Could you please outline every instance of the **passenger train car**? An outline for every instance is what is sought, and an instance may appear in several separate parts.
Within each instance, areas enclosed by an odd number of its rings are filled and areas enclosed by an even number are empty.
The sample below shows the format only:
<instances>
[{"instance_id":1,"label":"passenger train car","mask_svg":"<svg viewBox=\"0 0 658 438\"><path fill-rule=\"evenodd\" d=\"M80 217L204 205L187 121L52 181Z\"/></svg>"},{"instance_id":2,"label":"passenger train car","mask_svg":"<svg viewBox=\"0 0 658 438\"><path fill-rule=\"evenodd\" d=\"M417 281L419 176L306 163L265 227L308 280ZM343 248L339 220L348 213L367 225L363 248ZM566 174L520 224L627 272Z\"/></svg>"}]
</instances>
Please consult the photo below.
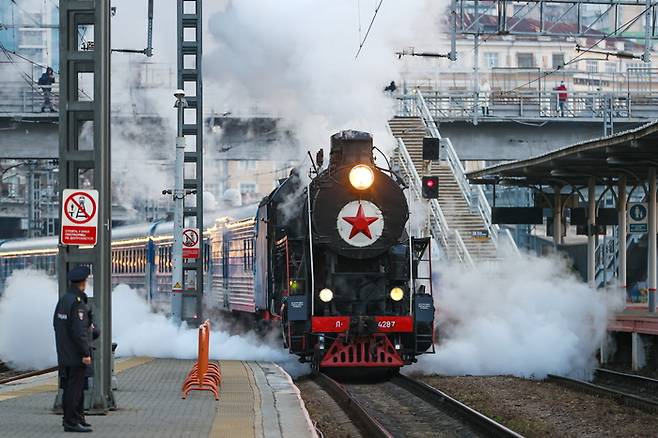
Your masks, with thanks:
<instances>
[{"instance_id":1,"label":"passenger train car","mask_svg":"<svg viewBox=\"0 0 658 438\"><path fill-rule=\"evenodd\" d=\"M374 160L372 138L367 132L343 131L331 137L331 151L328 166L319 161L310 182L301 177L296 169L256 206L226 212L228 216L205 223L203 237L205 305L248 318L260 325L280 325L285 346L303 362L311 362L314 368L374 368L396 370L432 348L434 343L434 309L432 293L430 239L414 237L409 231L409 209L404 193L404 184L394 171L377 167ZM150 301L168 304L171 291L172 222L156 223L114 229L112 235L112 284L123 283L142 290ZM37 238L26 240L0 242L0 288L13 270L33 267L54 275L56 270L57 238ZM183 318L192 321L198 316L183 309Z\"/></svg>"}]
</instances>

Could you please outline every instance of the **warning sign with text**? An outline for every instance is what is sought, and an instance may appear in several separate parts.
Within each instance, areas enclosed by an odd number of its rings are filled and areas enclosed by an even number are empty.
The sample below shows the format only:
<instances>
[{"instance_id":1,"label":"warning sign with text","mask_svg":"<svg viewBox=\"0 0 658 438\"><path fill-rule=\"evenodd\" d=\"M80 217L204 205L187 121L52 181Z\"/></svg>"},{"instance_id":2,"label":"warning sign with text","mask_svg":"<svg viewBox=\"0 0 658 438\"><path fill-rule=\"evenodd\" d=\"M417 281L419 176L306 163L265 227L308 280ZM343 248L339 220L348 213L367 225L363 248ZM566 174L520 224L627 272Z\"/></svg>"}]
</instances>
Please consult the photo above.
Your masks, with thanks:
<instances>
[{"instance_id":1,"label":"warning sign with text","mask_svg":"<svg viewBox=\"0 0 658 438\"><path fill-rule=\"evenodd\" d=\"M98 201L98 191L94 190L65 189L62 193L62 208L60 238L62 244L67 245L95 245L97 241Z\"/></svg>"},{"instance_id":2,"label":"warning sign with text","mask_svg":"<svg viewBox=\"0 0 658 438\"><path fill-rule=\"evenodd\" d=\"M186 259L198 259L200 256L200 236L198 228L184 228L183 231L182 241L183 245L183 252L182 256Z\"/></svg>"}]
</instances>

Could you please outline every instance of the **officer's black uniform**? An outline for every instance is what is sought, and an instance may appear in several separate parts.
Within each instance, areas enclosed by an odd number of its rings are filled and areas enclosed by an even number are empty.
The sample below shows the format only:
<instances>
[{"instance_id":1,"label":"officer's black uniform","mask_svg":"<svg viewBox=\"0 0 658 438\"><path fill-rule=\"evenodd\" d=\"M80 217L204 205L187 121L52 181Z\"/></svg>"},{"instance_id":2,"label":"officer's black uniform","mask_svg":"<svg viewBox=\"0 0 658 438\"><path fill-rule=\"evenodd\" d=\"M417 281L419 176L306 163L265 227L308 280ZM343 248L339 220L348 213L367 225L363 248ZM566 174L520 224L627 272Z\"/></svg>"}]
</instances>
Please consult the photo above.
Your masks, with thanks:
<instances>
[{"instance_id":1,"label":"officer's black uniform","mask_svg":"<svg viewBox=\"0 0 658 438\"><path fill-rule=\"evenodd\" d=\"M63 382L63 408L64 412L63 423L65 431L90 432L90 428L80 425L84 422L83 411L83 395L86 367L82 358L91 356L91 323L89 319L89 310L86 303L86 296L83 291L79 289L77 283L85 280L91 272L88 267L76 267L69 272L69 279L72 283L67 293L62 296L58 302L54 315L54 324L60 377Z\"/></svg>"}]
</instances>

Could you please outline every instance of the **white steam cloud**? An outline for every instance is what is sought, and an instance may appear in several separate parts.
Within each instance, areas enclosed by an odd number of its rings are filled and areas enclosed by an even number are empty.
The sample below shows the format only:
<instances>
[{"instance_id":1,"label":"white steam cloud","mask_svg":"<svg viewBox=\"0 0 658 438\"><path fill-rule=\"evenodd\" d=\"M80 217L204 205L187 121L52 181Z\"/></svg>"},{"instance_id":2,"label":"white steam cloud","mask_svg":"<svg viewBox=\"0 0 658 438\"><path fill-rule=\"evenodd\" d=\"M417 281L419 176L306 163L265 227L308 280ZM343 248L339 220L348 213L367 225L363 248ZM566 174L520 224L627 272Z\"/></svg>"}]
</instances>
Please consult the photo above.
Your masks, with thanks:
<instances>
[{"instance_id":1,"label":"white steam cloud","mask_svg":"<svg viewBox=\"0 0 658 438\"><path fill-rule=\"evenodd\" d=\"M7 282L4 294L0 298L0 359L18 369L38 369L56 365L57 361L53 328L53 314L57 300L57 286L55 280L34 269L14 272ZM197 355L197 330L184 326L176 327L162 314L153 312L148 305L135 291L124 285L118 285L112 293L113 311L113 341L118 343L117 356L138 356L192 359ZM278 362L295 376L307 372L307 368L301 365L280 346L279 338L265 340L251 333L240 335L231 335L223 331L213 330L210 337L210 355L212 359L267 361Z\"/></svg>"},{"instance_id":2,"label":"white steam cloud","mask_svg":"<svg viewBox=\"0 0 658 438\"><path fill-rule=\"evenodd\" d=\"M356 60L355 55L378 2L355 2L351 0L324 2L297 0L283 2L257 1L230 1L225 9L211 16L207 28L212 36L209 46L216 49L206 58L216 60L205 64L206 83L216 84L214 101L230 106L222 109L233 111L256 106L262 110L282 116L293 125L301 143L308 145L317 144L338 130L355 129L372 132L379 144L390 137L385 129L387 119L394 114L394 102L383 93L383 88L392 80L398 80L403 63L396 59L395 52L419 40L438 36L438 20L446 3L423 0L384 3L378 14L362 51Z\"/></svg>"},{"instance_id":3,"label":"white steam cloud","mask_svg":"<svg viewBox=\"0 0 658 438\"><path fill-rule=\"evenodd\" d=\"M442 267L434 263L434 268L439 270L439 277L435 290L439 329L438 335L439 343L436 354L422 356L412 370L430 374L438 373L453 375L493 375L508 374L526 377L540 378L549 373L564 374L581 374L594 366L594 355L605 337L608 315L623 306L623 295L617 291L593 291L569 270L566 260L556 257L537 257L526 254L521 258L504 260L498 263L482 265L469 272L458 266Z\"/></svg>"}]
</instances>

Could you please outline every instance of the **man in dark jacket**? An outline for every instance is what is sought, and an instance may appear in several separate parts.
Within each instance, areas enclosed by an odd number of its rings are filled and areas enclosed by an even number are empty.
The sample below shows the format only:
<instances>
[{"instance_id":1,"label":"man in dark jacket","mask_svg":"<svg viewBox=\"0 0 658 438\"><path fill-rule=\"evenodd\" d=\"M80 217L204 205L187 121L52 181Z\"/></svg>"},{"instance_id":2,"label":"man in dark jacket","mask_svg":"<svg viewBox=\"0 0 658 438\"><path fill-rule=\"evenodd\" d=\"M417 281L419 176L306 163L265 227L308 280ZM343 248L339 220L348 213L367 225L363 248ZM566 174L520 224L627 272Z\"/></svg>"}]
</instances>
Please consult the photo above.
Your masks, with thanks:
<instances>
[{"instance_id":1,"label":"man in dark jacket","mask_svg":"<svg viewBox=\"0 0 658 438\"><path fill-rule=\"evenodd\" d=\"M46 71L41 76L38 81L38 85L42 86L42 90L44 95L44 100L43 104L41 108L41 112L44 112L47 107L51 112L55 112L54 108L51 101L52 90L52 86L55 82L55 75L53 70L51 67L47 67Z\"/></svg>"},{"instance_id":2,"label":"man in dark jacket","mask_svg":"<svg viewBox=\"0 0 658 438\"><path fill-rule=\"evenodd\" d=\"M79 266L69 271L70 288L59 300L54 315L54 324L60 379L63 383L63 426L65 431L76 432L92 432L90 425L83 419L83 394L86 369L91 363L91 346L92 326L87 305L87 297L84 291L86 287L86 280L90 273L89 267Z\"/></svg>"}]
</instances>

